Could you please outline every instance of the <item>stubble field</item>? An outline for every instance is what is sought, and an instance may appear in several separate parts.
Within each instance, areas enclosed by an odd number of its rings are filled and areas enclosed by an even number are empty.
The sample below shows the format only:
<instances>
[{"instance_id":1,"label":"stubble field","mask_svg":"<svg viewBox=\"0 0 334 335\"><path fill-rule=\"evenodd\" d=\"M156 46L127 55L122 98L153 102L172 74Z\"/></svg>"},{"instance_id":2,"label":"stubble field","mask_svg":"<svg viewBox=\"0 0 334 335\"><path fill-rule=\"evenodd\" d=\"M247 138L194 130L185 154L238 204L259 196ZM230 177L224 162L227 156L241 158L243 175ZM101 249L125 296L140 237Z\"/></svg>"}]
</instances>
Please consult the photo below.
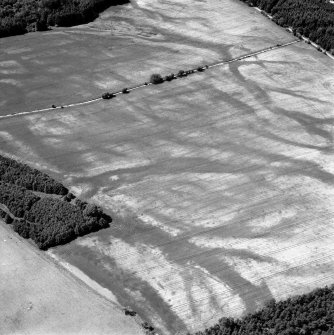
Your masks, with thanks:
<instances>
[{"instance_id":1,"label":"stubble field","mask_svg":"<svg viewBox=\"0 0 334 335\"><path fill-rule=\"evenodd\" d=\"M333 248L333 171L333 61L302 42L158 86L143 88L117 98L71 109L0 120L1 152L12 155L45 170L69 185L77 195L100 204L116 217L114 226L50 251L78 268L114 293L121 304L131 306L165 334L197 329L212 324L222 316L238 316L254 310L271 298L283 298L332 283L334 261ZM106 11L101 18L89 25L52 32L0 40L5 78L1 109L1 115L86 99L99 94L106 88L120 88L148 80L151 72L167 73L238 56L281 43L292 41L293 37L253 10L236 1L138 1L138 3Z\"/></svg>"},{"instance_id":2,"label":"stubble field","mask_svg":"<svg viewBox=\"0 0 334 335\"><path fill-rule=\"evenodd\" d=\"M77 334L90 335L97 334L102 335L106 334L128 335L141 334L141 327L124 315L122 311L103 298L97 295L87 287L79 283L77 279L67 273L63 269L52 264L48 258L41 256L27 243L16 236L1 221L0 228L0 284L0 334L5 335L51 335L55 334L60 335Z\"/></svg>"}]
</instances>

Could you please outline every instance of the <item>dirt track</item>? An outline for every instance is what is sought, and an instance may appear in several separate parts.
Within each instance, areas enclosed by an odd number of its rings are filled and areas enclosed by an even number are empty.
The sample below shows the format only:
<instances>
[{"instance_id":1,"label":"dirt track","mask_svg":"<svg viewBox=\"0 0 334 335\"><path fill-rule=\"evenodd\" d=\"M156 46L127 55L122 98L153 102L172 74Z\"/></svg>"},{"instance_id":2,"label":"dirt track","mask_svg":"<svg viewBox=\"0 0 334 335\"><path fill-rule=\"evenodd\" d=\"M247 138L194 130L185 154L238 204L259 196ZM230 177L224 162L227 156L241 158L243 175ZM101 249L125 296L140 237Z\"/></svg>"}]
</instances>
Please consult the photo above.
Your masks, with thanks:
<instances>
[{"instance_id":1,"label":"dirt track","mask_svg":"<svg viewBox=\"0 0 334 335\"><path fill-rule=\"evenodd\" d=\"M25 116L38 113L47 112L53 111L59 109L75 107L81 106L103 100L102 97L96 97L88 100L83 101L75 103L65 104L59 105L61 106L50 107L29 111L15 113L4 115L0 115L0 119L8 118L12 117ZM279 48L285 47L295 43L300 42L298 40L290 42L273 46L244 55L228 60L217 62L213 64L207 65L208 69L218 66L220 66L232 63L238 61L261 54L267 52L275 50ZM147 86L151 85L151 83L146 84L142 83L132 87L127 88L129 92L146 87ZM115 96L122 94L122 91L112 91ZM195 73L198 72L196 69L194 69Z\"/></svg>"}]
</instances>

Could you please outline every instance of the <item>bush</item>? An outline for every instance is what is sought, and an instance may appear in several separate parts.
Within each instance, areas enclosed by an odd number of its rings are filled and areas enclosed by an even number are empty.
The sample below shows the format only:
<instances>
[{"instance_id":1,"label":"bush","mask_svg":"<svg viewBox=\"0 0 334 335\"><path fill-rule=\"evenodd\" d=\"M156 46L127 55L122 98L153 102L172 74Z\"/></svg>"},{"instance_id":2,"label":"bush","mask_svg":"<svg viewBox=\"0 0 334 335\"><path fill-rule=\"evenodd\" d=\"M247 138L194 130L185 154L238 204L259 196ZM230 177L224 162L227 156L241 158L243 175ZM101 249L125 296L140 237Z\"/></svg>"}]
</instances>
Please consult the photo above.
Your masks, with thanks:
<instances>
[{"instance_id":1,"label":"bush","mask_svg":"<svg viewBox=\"0 0 334 335\"><path fill-rule=\"evenodd\" d=\"M186 76L186 74L184 70L180 70L177 75L177 77L182 77Z\"/></svg>"},{"instance_id":2,"label":"bush","mask_svg":"<svg viewBox=\"0 0 334 335\"><path fill-rule=\"evenodd\" d=\"M150 78L150 82L153 84L160 84L164 82L164 80L160 74L152 74Z\"/></svg>"},{"instance_id":3,"label":"bush","mask_svg":"<svg viewBox=\"0 0 334 335\"><path fill-rule=\"evenodd\" d=\"M107 92L102 94L102 99L111 99L112 97L111 93Z\"/></svg>"},{"instance_id":4,"label":"bush","mask_svg":"<svg viewBox=\"0 0 334 335\"><path fill-rule=\"evenodd\" d=\"M4 218L5 223L7 224L11 224L13 221L13 219L7 212Z\"/></svg>"},{"instance_id":5,"label":"bush","mask_svg":"<svg viewBox=\"0 0 334 335\"><path fill-rule=\"evenodd\" d=\"M68 194L63 197L65 197L65 201L71 202L72 200L76 198L75 195L71 194L73 193L68 193Z\"/></svg>"},{"instance_id":6,"label":"bush","mask_svg":"<svg viewBox=\"0 0 334 335\"><path fill-rule=\"evenodd\" d=\"M166 76L165 79L167 81L171 81L177 78L175 76L172 72L172 74Z\"/></svg>"}]
</instances>

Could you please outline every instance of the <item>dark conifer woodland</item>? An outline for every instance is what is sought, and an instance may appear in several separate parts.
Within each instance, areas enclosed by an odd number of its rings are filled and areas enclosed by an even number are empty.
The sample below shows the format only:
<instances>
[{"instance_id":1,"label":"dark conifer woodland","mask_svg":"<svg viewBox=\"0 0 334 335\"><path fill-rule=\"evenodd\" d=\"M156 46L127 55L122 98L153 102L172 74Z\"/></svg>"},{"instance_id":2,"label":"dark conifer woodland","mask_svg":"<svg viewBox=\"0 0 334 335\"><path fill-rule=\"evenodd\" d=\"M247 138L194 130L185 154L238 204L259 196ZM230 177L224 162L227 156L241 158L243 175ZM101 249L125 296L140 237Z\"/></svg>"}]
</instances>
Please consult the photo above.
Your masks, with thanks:
<instances>
[{"instance_id":1,"label":"dark conifer woodland","mask_svg":"<svg viewBox=\"0 0 334 335\"><path fill-rule=\"evenodd\" d=\"M37 244L39 248L44 249L69 242L75 238L103 228L107 228L112 220L111 217L104 213L100 207L87 203L75 198L73 194L69 193L67 188L57 181L43 173L26 165L6 157L0 156L0 217L8 224L13 224L14 230L24 238L30 238Z\"/></svg>"},{"instance_id":2,"label":"dark conifer woodland","mask_svg":"<svg viewBox=\"0 0 334 335\"><path fill-rule=\"evenodd\" d=\"M264 308L256 313L250 314L241 319L226 318L222 318L219 323L201 332L198 332L194 335L290 335L334 335L334 286L317 289L308 294L297 296L277 303L272 301Z\"/></svg>"},{"instance_id":3,"label":"dark conifer woodland","mask_svg":"<svg viewBox=\"0 0 334 335\"><path fill-rule=\"evenodd\" d=\"M30 31L36 31L47 30L49 26L71 26L86 23L95 19L99 13L103 11L110 6L127 3L129 0L0 0L0 37L4 37L9 36L23 34Z\"/></svg>"},{"instance_id":4,"label":"dark conifer woodland","mask_svg":"<svg viewBox=\"0 0 334 335\"><path fill-rule=\"evenodd\" d=\"M64 195L68 193L68 189L63 186L62 184L51 178L48 175L30 167L28 165L20 163L14 160L4 156L0 156L0 181L21 186L29 190L37 191L52 194Z\"/></svg>"},{"instance_id":5,"label":"dark conifer woodland","mask_svg":"<svg viewBox=\"0 0 334 335\"><path fill-rule=\"evenodd\" d=\"M295 33L305 36L326 50L334 54L334 4L329 2L328 0L241 0L252 6L256 6L273 16L273 20L279 25L285 27L292 27Z\"/></svg>"}]
</instances>

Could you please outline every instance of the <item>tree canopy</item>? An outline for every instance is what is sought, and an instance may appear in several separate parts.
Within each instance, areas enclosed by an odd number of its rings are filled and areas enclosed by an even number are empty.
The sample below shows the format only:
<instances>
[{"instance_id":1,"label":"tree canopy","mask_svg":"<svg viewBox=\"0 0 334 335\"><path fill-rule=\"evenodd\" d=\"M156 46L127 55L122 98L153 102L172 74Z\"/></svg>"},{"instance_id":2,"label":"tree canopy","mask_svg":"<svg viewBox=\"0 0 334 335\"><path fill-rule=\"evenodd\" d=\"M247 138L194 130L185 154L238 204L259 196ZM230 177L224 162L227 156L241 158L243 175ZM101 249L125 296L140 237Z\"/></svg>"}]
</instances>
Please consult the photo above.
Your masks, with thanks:
<instances>
[{"instance_id":1,"label":"tree canopy","mask_svg":"<svg viewBox=\"0 0 334 335\"><path fill-rule=\"evenodd\" d=\"M334 334L334 286L331 287L319 288L307 294L296 296L280 302L270 301L264 308L257 312L248 315L240 319L228 318L223 318L215 325L203 331L198 332L194 335L292 335L330 335Z\"/></svg>"},{"instance_id":2,"label":"tree canopy","mask_svg":"<svg viewBox=\"0 0 334 335\"><path fill-rule=\"evenodd\" d=\"M6 157L0 156L0 204L6 206L6 210L0 208L0 217L8 224L13 223L14 230L24 238L30 238L37 244L39 248L44 249L69 242L79 236L108 227L112 220L110 216L104 213L101 208L93 204L89 204L76 198L72 193L68 193L68 189L59 182L50 177L46 174L14 160ZM48 193L52 193L57 196L50 197ZM34 191L40 191L36 195Z\"/></svg>"},{"instance_id":3,"label":"tree canopy","mask_svg":"<svg viewBox=\"0 0 334 335\"><path fill-rule=\"evenodd\" d=\"M278 24L285 27L292 27L296 33L303 35L316 43L326 50L334 54L334 5L326 0L241 0L258 7L273 16L273 20Z\"/></svg>"},{"instance_id":4,"label":"tree canopy","mask_svg":"<svg viewBox=\"0 0 334 335\"><path fill-rule=\"evenodd\" d=\"M21 34L31 31L45 30L50 26L71 26L90 22L96 18L98 14L110 6L126 3L129 0L39 0L0 0L0 37L4 37Z\"/></svg>"}]
</instances>

